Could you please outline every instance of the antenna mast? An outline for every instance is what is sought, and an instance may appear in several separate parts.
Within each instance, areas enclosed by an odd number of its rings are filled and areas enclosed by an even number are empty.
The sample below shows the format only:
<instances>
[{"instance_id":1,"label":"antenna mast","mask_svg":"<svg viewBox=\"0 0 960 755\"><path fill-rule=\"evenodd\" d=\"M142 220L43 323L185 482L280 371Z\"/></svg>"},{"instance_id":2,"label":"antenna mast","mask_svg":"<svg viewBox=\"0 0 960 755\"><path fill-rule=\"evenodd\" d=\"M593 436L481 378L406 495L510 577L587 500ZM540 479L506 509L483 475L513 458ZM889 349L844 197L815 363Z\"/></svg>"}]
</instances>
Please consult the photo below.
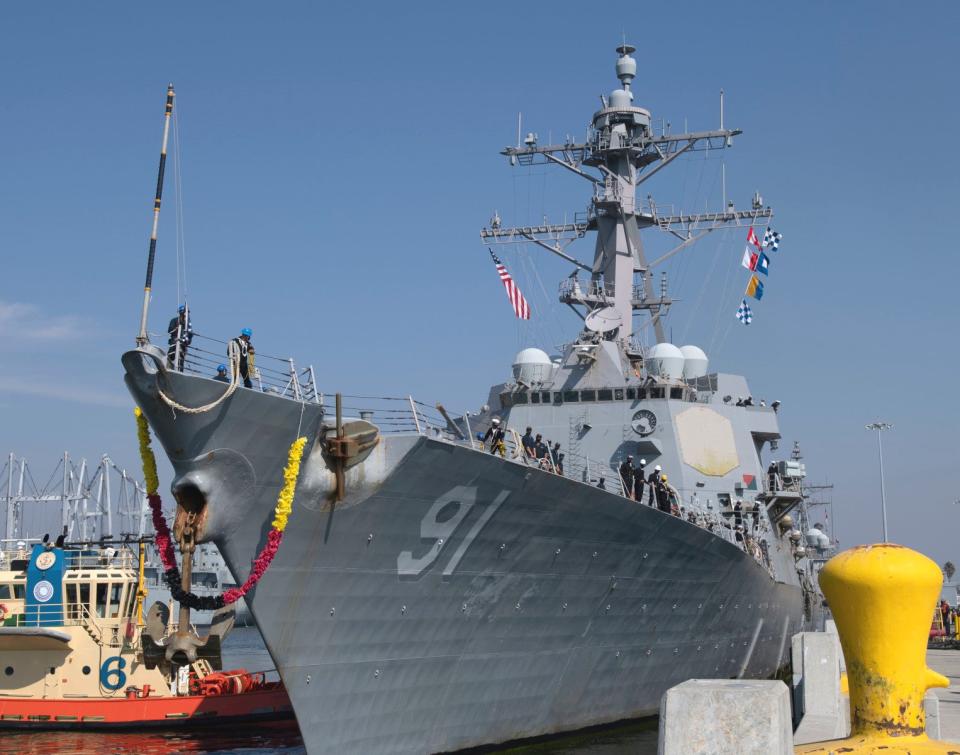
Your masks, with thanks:
<instances>
[{"instance_id":1,"label":"antenna mast","mask_svg":"<svg viewBox=\"0 0 960 755\"><path fill-rule=\"evenodd\" d=\"M646 313L658 343L668 340L662 321L673 302L663 284L658 295L654 290L651 270L716 229L759 225L770 218L773 211L762 206L758 195L751 211L738 211L726 200L725 169L723 165L724 203L719 212L662 213L649 193L645 202L636 200L638 187L684 154L728 148L741 130L726 127L723 92L720 104L720 129L676 134L663 127L658 135L654 130L650 111L634 104L633 84L637 71L634 46L624 43L617 48L616 74L621 87L601 98L601 109L594 113L586 141L578 143L569 138L562 144L539 145L533 133L515 147L506 147L502 152L513 165L558 165L593 184L593 196L587 211L574 214L573 222L516 227L495 226L481 229L481 238L485 244L534 243L591 274L585 290L574 278L561 285L560 302L585 308L588 314L604 311L603 322L614 323L607 331L629 352L633 354L634 314ZM673 237L674 247L651 262L647 260L640 232L651 228ZM593 265L578 260L566 251L571 243L584 237L589 230L597 234Z\"/></svg>"},{"instance_id":2,"label":"antenna mast","mask_svg":"<svg viewBox=\"0 0 960 755\"><path fill-rule=\"evenodd\" d=\"M153 215L152 229L149 246L144 295L139 332L136 340L137 346L143 346L148 342L147 327L147 318L152 286L152 281L157 239L158 228L170 123L173 107L174 95L174 88L172 82L168 87L165 108L163 134Z\"/></svg>"}]
</instances>

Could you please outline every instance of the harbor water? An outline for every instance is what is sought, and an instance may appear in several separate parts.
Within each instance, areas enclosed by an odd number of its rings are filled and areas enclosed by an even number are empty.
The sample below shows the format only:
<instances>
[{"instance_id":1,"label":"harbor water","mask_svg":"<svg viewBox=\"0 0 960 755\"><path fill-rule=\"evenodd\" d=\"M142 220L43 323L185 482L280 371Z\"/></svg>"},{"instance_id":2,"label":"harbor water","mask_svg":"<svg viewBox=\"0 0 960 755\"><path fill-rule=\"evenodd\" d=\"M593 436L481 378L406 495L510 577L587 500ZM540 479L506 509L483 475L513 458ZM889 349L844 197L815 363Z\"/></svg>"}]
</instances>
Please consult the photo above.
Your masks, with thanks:
<instances>
[{"instance_id":1,"label":"harbor water","mask_svg":"<svg viewBox=\"0 0 960 755\"><path fill-rule=\"evenodd\" d=\"M273 723L258 722L245 726L233 723L228 727L174 733L153 731L93 732L55 731L38 733L9 731L0 740L0 755L27 753L39 755L164 755L180 753L199 755L223 755L241 752L245 755L301 755L306 752L296 724L293 720ZM645 755L655 753L657 744L656 721L652 719L615 727L502 748L486 748L481 752L541 755ZM224 668L243 667L252 671L272 668L273 663L255 627L234 629L224 644Z\"/></svg>"}]
</instances>

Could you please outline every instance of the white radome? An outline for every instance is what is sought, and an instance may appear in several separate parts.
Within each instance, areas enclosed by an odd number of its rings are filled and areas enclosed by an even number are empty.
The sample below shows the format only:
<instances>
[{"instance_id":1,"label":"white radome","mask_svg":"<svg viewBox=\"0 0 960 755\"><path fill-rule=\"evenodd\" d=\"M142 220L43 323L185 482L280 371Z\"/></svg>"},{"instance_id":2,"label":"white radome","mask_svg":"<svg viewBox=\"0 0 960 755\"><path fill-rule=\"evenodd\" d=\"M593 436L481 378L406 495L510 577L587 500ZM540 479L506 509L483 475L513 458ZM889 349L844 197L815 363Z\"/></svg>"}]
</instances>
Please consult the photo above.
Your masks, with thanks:
<instances>
[{"instance_id":1,"label":"white radome","mask_svg":"<svg viewBox=\"0 0 960 755\"><path fill-rule=\"evenodd\" d=\"M709 360L705 353L701 348L694 345L686 345L679 348L684 358L684 362L683 375L684 379L690 379L702 377L706 375L708 370Z\"/></svg>"},{"instance_id":2,"label":"white radome","mask_svg":"<svg viewBox=\"0 0 960 755\"><path fill-rule=\"evenodd\" d=\"M647 370L652 374L665 378L675 380L682 379L684 372L684 355L680 349L671 343L658 343L648 351L646 361Z\"/></svg>"},{"instance_id":3,"label":"white radome","mask_svg":"<svg viewBox=\"0 0 960 755\"><path fill-rule=\"evenodd\" d=\"M519 352L514 359L513 368L513 375L516 380L521 380L528 384L539 383L548 379L554 367L549 355L543 350L536 348L526 348Z\"/></svg>"}]
</instances>

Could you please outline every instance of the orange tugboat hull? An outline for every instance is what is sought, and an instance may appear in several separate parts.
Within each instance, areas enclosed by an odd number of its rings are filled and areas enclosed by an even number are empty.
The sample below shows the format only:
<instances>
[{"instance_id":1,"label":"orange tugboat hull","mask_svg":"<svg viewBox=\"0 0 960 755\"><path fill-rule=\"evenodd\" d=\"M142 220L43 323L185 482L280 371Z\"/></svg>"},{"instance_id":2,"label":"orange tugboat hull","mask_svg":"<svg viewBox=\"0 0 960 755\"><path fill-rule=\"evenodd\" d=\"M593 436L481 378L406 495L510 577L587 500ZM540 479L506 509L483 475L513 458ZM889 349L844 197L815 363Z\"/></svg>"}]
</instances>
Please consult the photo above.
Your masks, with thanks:
<instances>
[{"instance_id":1,"label":"orange tugboat hull","mask_svg":"<svg viewBox=\"0 0 960 755\"><path fill-rule=\"evenodd\" d=\"M87 729L141 727L177 728L194 725L211 726L238 720L249 721L253 718L293 718L293 713L288 696L279 682L266 687L239 694L140 697L104 699L34 699L0 698L0 728L37 729Z\"/></svg>"}]
</instances>

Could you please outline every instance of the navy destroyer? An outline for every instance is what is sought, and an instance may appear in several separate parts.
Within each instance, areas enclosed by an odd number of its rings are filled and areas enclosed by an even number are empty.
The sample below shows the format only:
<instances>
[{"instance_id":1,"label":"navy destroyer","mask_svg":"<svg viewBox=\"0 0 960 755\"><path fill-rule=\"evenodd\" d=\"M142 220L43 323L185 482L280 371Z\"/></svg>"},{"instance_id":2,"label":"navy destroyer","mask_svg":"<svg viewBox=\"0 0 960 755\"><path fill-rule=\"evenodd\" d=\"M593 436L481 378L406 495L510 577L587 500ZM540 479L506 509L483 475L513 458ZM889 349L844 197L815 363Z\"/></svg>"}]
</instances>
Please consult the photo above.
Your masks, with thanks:
<instances>
[{"instance_id":1,"label":"navy destroyer","mask_svg":"<svg viewBox=\"0 0 960 755\"><path fill-rule=\"evenodd\" d=\"M815 620L816 603L793 510L802 504L802 466L784 463L768 472L763 456L780 441L777 407L753 404L745 377L710 372L703 350L669 344L662 323L672 300L655 287L640 232L665 232L678 236L678 252L712 229L766 227L773 212L756 196L751 209L668 215L636 199L636 188L685 153L730 147L739 130L724 128L684 134L655 133L649 111L633 104L634 48L623 44L615 66L620 83L593 116L586 141L540 146L533 134L503 153L512 164L555 164L588 181L594 191L587 213L560 224L507 228L497 216L480 233L485 244L534 243L562 257L576 269L560 288L561 299L582 314L584 327L556 359L537 349L524 349L479 411L458 416L405 395L393 401L320 392L312 371L258 354L255 368L229 346L229 384L212 379L209 366L172 368L163 347L150 344L146 321L157 229L155 222L138 346L122 356L127 386L173 466L178 526L217 543L231 570L242 578L268 533L289 447L301 435L307 442L289 526L275 559L247 600L288 691L309 753L439 752L542 735L655 714L664 689L692 677L768 678L786 663L790 636ZM629 457L645 464L671 499L664 508L634 498L616 470ZM528 457L519 434L527 427L565 444L563 459ZM593 264L577 261L568 244L596 232ZM223 347L210 340L205 357L199 335L191 347L196 360L223 361ZM658 342L646 350L635 336L634 321L641 318ZM504 428L503 446L482 442L494 427Z\"/></svg>"}]
</instances>

